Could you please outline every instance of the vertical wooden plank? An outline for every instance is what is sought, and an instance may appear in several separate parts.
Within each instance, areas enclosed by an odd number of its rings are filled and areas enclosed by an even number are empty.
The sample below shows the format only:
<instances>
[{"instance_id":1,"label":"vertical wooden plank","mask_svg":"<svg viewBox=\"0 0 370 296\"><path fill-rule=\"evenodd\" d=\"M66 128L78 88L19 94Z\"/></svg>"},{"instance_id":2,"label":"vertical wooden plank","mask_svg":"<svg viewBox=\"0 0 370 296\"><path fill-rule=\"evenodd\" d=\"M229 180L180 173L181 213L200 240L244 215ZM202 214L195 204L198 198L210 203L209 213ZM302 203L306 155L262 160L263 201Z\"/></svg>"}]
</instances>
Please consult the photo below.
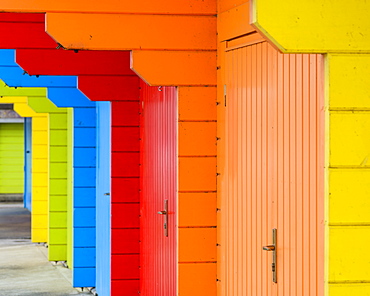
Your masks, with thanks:
<instances>
[{"instance_id":1,"label":"vertical wooden plank","mask_svg":"<svg viewBox=\"0 0 370 296\"><path fill-rule=\"evenodd\" d=\"M288 117L290 118L289 127L289 132L290 136L289 143L289 157L290 161L289 166L290 175L289 179L290 201L289 212L292 223L289 224L290 233L289 237L294 238L290 240L289 247L291 251L289 255L289 265L291 282L290 283L290 293L297 294L297 272L298 274L296 257L297 249L297 241L296 223L297 219L296 212L297 195L296 184L297 184L296 175L297 159L296 155L297 145L297 135L296 124L297 120L296 109L296 88L297 84L296 79L297 74L296 71L296 55L289 55L289 89L287 90L289 93L289 103L290 101Z\"/></svg>"},{"instance_id":2,"label":"vertical wooden plank","mask_svg":"<svg viewBox=\"0 0 370 296\"><path fill-rule=\"evenodd\" d=\"M246 112L247 124L247 129L244 134L247 140L247 155L246 162L251 164L253 159L252 150L252 141L250 140L252 131L252 119L253 117L251 113L252 108L252 88L248 87L252 82L252 77L253 75L251 66L252 66L252 47L247 47L245 53L247 57L246 65L247 79L246 83L247 95L247 104L245 112ZM252 207L252 174L253 174L251 165L247 166L247 176L246 174L248 191L247 194L247 206L248 210L247 215L249 217L249 221L247 230L248 236L247 241L252 241L252 229L254 228L252 222L252 213L255 211ZM253 275L254 277L253 259L252 248L247 248L249 255L248 253L247 259L252 264L248 264L248 277L249 295L253 295L255 289ZM230 117L234 114L230 113ZM232 99L230 96L230 100Z\"/></svg>"},{"instance_id":3,"label":"vertical wooden plank","mask_svg":"<svg viewBox=\"0 0 370 296\"><path fill-rule=\"evenodd\" d=\"M302 67L303 59L302 55L296 55L296 89L295 93L296 111L296 145L297 147L296 152L296 156L297 160L303 159L302 148L303 150L303 143L302 122L304 110L303 107L303 98L302 94L303 86L303 69ZM297 243L296 264L299 266L303 266L303 249L304 243L303 239L304 235L303 230L303 217L304 213L302 193L303 171L302 167L297 164L296 177L297 187L296 192L297 196L296 205L296 215L297 219L296 228ZM298 271L296 282L297 284L296 293L303 295L303 273Z\"/></svg>"},{"instance_id":4,"label":"vertical wooden plank","mask_svg":"<svg viewBox=\"0 0 370 296\"><path fill-rule=\"evenodd\" d=\"M317 207L318 211L317 214L318 228L317 236L318 246L317 250L318 254L317 261L317 295L325 295L325 290L326 282L325 278L326 274L325 270L326 262L326 257L325 245L326 238L325 227L325 221L327 206L326 197L326 177L325 175L327 170L326 165L327 160L326 155L326 125L325 127L327 113L325 107L327 103L326 101L325 84L327 79L325 73L326 58L323 54L318 56L317 79L317 96L318 94L317 103L317 107L316 111L318 115L318 140L317 176L318 189L316 199L317 197ZM321 170L323 166L325 170Z\"/></svg>"},{"instance_id":5,"label":"vertical wooden plank","mask_svg":"<svg viewBox=\"0 0 370 296\"><path fill-rule=\"evenodd\" d=\"M277 116L278 120L277 125L277 147L274 149L277 149L277 156L278 160L277 165L277 201L276 199L277 207L277 225L278 233L277 252L280 254L277 257L277 266L278 268L277 273L279 277L279 282L284 283L285 276L284 267L285 269L284 262L285 258L281 242L284 242L285 233L284 232L284 201L282 197L284 197L284 181L283 177L284 173L284 145L283 141L284 133L284 116L283 118L284 110L284 87L282 78L284 74L283 54L282 56L279 53L277 63ZM278 285L278 295L284 295L284 289L285 285Z\"/></svg>"},{"instance_id":6,"label":"vertical wooden plank","mask_svg":"<svg viewBox=\"0 0 370 296\"><path fill-rule=\"evenodd\" d=\"M255 211L256 219L256 226L257 226L255 246L256 254L256 261L257 285L256 289L262 293L263 287L263 283L262 282L263 278L262 261L262 248L257 246L262 246L262 237L266 230L262 228L262 210L261 181L261 150L262 152L261 133L262 118L261 109L261 88L262 84L261 79L261 44L257 44L254 46L255 50L255 58L256 62L254 66L255 68L255 79L254 84L255 88L254 101L256 106L254 114L255 120L254 133L255 131L255 144L254 142L255 150L255 161L254 165L255 185L255 191L256 213Z\"/></svg>"},{"instance_id":7,"label":"vertical wooden plank","mask_svg":"<svg viewBox=\"0 0 370 296\"><path fill-rule=\"evenodd\" d=\"M309 57L310 69L309 83L310 92L309 103L310 115L309 119L310 125L309 145L310 157L310 168L309 172L310 188L310 200L309 204L310 210L309 240L312 245L317 245L317 176L317 169L316 171L317 163L317 134L318 130L317 102L318 98L317 91L317 56L310 53ZM310 289L311 293L317 293L317 253L316 249L311 249L310 252L310 285Z\"/></svg>"},{"instance_id":8,"label":"vertical wooden plank","mask_svg":"<svg viewBox=\"0 0 370 296\"><path fill-rule=\"evenodd\" d=\"M309 253L308 247L310 244L309 236L308 235L310 230L309 227L310 207L309 206L309 171L303 168L309 168L309 151L307 145L309 142L309 114L310 110L309 105L309 75L310 71L309 64L309 55L303 55L303 81L302 85L303 89L303 110L304 110L302 118L303 118L303 128L302 132L303 136L303 160L302 164L303 174L302 195L304 212L303 210L303 227L304 239L306 240L306 244L303 245L303 262L304 266L309 266ZM311 295L310 286L309 276L309 272L304 272L303 277L303 295L306 296Z\"/></svg>"},{"instance_id":9,"label":"vertical wooden plank","mask_svg":"<svg viewBox=\"0 0 370 296\"><path fill-rule=\"evenodd\" d=\"M261 103L261 172L261 229L267 229L271 228L270 223L270 217L268 199L268 184L267 179L268 157L267 159L268 151L268 111L268 104L267 87L261 87L261 93L260 97ZM260 43L261 59L261 63L260 67L261 71L261 81L260 85L268 85L267 77L268 73L267 69L268 61L267 43ZM262 260L261 265L262 278L261 283L261 290L262 294L269 295L270 285L263 284L269 280L270 273L266 272L269 268L268 259L266 256L261 256ZM268 231L263 231L261 234L261 245L263 245L271 239L269 236ZM262 248L260 248L261 254L262 252Z\"/></svg>"},{"instance_id":10,"label":"vertical wooden plank","mask_svg":"<svg viewBox=\"0 0 370 296\"><path fill-rule=\"evenodd\" d=\"M277 112L278 108L277 96L278 84L278 71L277 67L278 63L278 52L271 47L267 45L268 55L268 66L266 70L268 74L267 90L268 96L268 113L269 127L268 150L268 173L269 177L268 195L269 211L271 218L269 226L270 229L277 227L278 223L278 217L277 213L278 207L278 155L278 151L276 148L278 144L278 116ZM278 295L277 290L277 285L273 285L270 289L271 295L275 296ZM268 282L272 282L272 275L271 273L267 277ZM267 241L272 238L269 236ZM281 275L277 274L278 278Z\"/></svg>"},{"instance_id":11,"label":"vertical wooden plank","mask_svg":"<svg viewBox=\"0 0 370 296\"><path fill-rule=\"evenodd\" d=\"M279 228L283 230L283 244L286 248L290 248L290 199L290 149L289 145L290 137L290 118L289 114L290 108L289 85L289 70L290 64L289 55L283 55L283 76L281 77L282 81L283 95L282 99L283 103L283 112L282 116L283 124L282 130L283 154L283 173L281 177L283 186L282 196L280 197L283 201L283 210L278 214L283 216L283 225ZM290 272L290 253L284 252L283 268L284 278L284 293L288 295L291 293Z\"/></svg>"}]
</instances>

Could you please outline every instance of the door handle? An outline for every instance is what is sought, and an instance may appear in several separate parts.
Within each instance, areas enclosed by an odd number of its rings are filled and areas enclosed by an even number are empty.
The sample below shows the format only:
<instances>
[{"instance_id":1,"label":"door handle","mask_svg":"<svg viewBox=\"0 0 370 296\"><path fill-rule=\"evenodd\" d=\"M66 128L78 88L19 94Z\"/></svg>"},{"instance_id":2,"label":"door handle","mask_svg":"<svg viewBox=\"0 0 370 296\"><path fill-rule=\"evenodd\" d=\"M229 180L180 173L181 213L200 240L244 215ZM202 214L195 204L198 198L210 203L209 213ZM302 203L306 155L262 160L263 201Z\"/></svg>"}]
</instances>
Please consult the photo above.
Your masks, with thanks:
<instances>
[{"instance_id":1,"label":"door handle","mask_svg":"<svg viewBox=\"0 0 370 296\"><path fill-rule=\"evenodd\" d=\"M160 215L163 215L164 217L164 225L163 223L164 230L164 234L167 238L168 236L168 200L164 200L164 210L156 212Z\"/></svg>"},{"instance_id":2,"label":"door handle","mask_svg":"<svg viewBox=\"0 0 370 296\"><path fill-rule=\"evenodd\" d=\"M274 283L277 283L276 266L276 249L277 229L275 228L273 229L272 230L272 243L271 245L263 246L263 248L262 249L266 251L272 252L272 264L271 264L273 280Z\"/></svg>"},{"instance_id":3,"label":"door handle","mask_svg":"<svg viewBox=\"0 0 370 296\"><path fill-rule=\"evenodd\" d=\"M268 246L263 246L263 250L268 251L275 251L275 245L266 245Z\"/></svg>"}]
</instances>

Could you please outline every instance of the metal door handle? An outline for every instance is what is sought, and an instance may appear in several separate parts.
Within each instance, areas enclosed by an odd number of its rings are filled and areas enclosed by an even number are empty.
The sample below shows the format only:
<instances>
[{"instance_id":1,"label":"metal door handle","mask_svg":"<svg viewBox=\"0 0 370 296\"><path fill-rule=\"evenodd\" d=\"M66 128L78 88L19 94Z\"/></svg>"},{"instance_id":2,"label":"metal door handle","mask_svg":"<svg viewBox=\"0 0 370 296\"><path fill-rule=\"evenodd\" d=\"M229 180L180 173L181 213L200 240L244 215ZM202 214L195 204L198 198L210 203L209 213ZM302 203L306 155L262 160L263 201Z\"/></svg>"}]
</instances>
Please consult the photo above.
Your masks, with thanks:
<instances>
[{"instance_id":1,"label":"metal door handle","mask_svg":"<svg viewBox=\"0 0 370 296\"><path fill-rule=\"evenodd\" d=\"M159 213L157 214L164 215L164 225L163 223L164 230L164 234L167 238L168 236L168 200L164 200L164 210L156 212Z\"/></svg>"},{"instance_id":2,"label":"metal door handle","mask_svg":"<svg viewBox=\"0 0 370 296\"><path fill-rule=\"evenodd\" d=\"M263 250L268 251L275 251L275 245L266 245L268 246L263 246Z\"/></svg>"},{"instance_id":3,"label":"metal door handle","mask_svg":"<svg viewBox=\"0 0 370 296\"><path fill-rule=\"evenodd\" d=\"M263 250L267 251L272 252L272 262L271 267L272 271L273 281L275 283L277 283L277 277L276 272L277 274L276 267L276 249L277 229L273 228L275 229L272 229L272 243L271 245L263 246Z\"/></svg>"}]
</instances>

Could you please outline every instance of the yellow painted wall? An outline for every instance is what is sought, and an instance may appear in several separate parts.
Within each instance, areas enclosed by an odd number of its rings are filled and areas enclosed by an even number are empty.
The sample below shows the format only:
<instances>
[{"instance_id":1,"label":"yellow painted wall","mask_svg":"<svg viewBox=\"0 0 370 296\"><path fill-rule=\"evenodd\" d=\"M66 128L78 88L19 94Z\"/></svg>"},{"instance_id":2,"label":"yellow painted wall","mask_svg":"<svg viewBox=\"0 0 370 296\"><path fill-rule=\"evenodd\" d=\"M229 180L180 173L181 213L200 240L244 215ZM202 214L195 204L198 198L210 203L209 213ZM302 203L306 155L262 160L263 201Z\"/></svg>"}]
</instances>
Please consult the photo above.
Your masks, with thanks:
<instances>
[{"instance_id":1,"label":"yellow painted wall","mask_svg":"<svg viewBox=\"0 0 370 296\"><path fill-rule=\"evenodd\" d=\"M32 241L37 242L49 242L48 235L48 228L49 212L48 208L49 202L49 150L48 146L49 138L49 114L45 113L36 113L32 119L32 208L31 233Z\"/></svg>"},{"instance_id":2,"label":"yellow painted wall","mask_svg":"<svg viewBox=\"0 0 370 296\"><path fill-rule=\"evenodd\" d=\"M361 55L329 54L327 60L327 82L329 118L329 134L328 200L328 291L330 296L355 295L370 295L370 268L370 255L368 248L370 241L370 107L370 55L365 54Z\"/></svg>"},{"instance_id":3,"label":"yellow painted wall","mask_svg":"<svg viewBox=\"0 0 370 296\"><path fill-rule=\"evenodd\" d=\"M253 13L252 20L255 26L281 50L288 53L299 52L312 53L343 52L354 53L370 51L370 44L369 40L370 28L369 24L370 6L369 1L359 0L352 1L340 0L305 0L301 1L289 0L253 0Z\"/></svg>"},{"instance_id":4,"label":"yellow painted wall","mask_svg":"<svg viewBox=\"0 0 370 296\"><path fill-rule=\"evenodd\" d=\"M23 123L0 123L0 194L22 194L24 191L24 127Z\"/></svg>"}]
</instances>

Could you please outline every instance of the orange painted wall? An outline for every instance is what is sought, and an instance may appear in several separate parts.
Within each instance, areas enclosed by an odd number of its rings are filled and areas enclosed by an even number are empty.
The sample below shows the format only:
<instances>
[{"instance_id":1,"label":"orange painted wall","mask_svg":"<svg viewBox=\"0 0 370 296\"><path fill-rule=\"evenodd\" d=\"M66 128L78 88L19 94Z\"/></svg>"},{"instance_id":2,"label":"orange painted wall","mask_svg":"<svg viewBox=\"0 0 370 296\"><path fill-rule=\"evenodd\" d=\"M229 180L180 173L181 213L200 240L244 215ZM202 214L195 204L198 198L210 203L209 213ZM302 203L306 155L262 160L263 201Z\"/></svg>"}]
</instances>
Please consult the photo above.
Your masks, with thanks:
<instances>
[{"instance_id":1,"label":"orange painted wall","mask_svg":"<svg viewBox=\"0 0 370 296\"><path fill-rule=\"evenodd\" d=\"M2 0L1 3L2 11L13 12L69 12L108 13L131 13L154 14L186 14L205 15L214 14L216 10L216 1L212 0L200 0L178 1L159 0L155 1L149 0L132 1L112 0L102 1L74 0L54 1L56 2L45 0L35 0L31 2L25 2L21 0Z\"/></svg>"},{"instance_id":2,"label":"orange painted wall","mask_svg":"<svg viewBox=\"0 0 370 296\"><path fill-rule=\"evenodd\" d=\"M217 195L216 174L216 89L213 85L209 87L178 87L178 164L179 168L178 183L178 221L179 225L178 232L178 267L179 271L178 288L179 295L192 295L196 296L209 295L216 295L216 273L217 267L216 238L217 232L216 225L216 199Z\"/></svg>"}]
</instances>

